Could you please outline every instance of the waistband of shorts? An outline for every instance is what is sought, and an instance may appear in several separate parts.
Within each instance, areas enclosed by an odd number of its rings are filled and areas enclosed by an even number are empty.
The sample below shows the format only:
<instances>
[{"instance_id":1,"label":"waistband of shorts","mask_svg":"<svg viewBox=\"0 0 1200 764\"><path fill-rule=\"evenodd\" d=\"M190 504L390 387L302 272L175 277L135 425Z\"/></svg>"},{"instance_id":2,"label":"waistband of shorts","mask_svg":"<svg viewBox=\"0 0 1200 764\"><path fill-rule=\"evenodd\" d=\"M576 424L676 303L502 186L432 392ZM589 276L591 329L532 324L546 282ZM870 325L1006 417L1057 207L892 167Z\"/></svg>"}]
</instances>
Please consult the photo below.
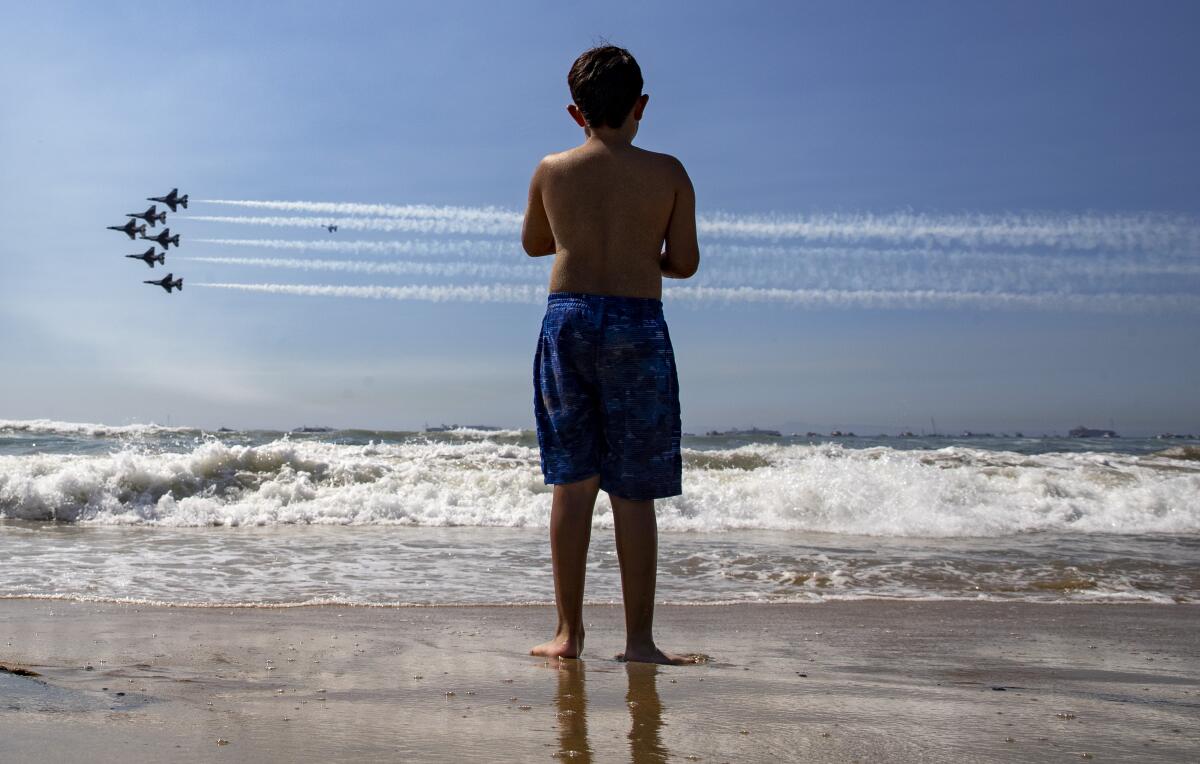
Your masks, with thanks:
<instances>
[{"instance_id":1,"label":"waistband of shorts","mask_svg":"<svg viewBox=\"0 0 1200 764\"><path fill-rule=\"evenodd\" d=\"M573 304L617 310L640 311L662 311L663 304L661 299L572 292L552 292L548 294L547 306L552 306Z\"/></svg>"}]
</instances>

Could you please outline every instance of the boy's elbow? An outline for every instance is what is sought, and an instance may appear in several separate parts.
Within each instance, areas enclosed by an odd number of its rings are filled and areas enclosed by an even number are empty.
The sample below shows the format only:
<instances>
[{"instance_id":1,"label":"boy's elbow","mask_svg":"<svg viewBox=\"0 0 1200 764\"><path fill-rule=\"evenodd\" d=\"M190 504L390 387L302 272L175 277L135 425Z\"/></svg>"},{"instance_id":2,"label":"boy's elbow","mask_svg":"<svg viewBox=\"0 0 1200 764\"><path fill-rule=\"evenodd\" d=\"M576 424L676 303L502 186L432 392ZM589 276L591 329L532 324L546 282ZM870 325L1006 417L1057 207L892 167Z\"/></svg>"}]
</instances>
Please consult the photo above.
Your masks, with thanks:
<instances>
[{"instance_id":1,"label":"boy's elbow","mask_svg":"<svg viewBox=\"0 0 1200 764\"><path fill-rule=\"evenodd\" d=\"M529 257L539 257L547 255L555 254L556 250L555 243L552 238L548 240L537 240L529 238L523 238L522 243L524 250Z\"/></svg>"},{"instance_id":2,"label":"boy's elbow","mask_svg":"<svg viewBox=\"0 0 1200 764\"><path fill-rule=\"evenodd\" d=\"M697 250L696 252L688 253L682 257L678 256L668 258L664 264L663 274L673 278L682 279L686 279L692 277L698 271L699 265L699 254Z\"/></svg>"}]
</instances>

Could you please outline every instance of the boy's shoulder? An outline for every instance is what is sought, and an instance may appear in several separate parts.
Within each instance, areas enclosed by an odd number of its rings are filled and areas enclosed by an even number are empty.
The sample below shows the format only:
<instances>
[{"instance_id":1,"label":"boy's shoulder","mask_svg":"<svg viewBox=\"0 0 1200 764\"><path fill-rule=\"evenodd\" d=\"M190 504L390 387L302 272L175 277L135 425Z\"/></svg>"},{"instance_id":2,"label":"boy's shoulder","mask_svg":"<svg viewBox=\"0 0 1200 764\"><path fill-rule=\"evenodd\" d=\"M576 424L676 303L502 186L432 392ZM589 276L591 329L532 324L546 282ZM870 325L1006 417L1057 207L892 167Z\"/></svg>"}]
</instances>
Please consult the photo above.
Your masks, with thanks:
<instances>
[{"instance_id":1,"label":"boy's shoulder","mask_svg":"<svg viewBox=\"0 0 1200 764\"><path fill-rule=\"evenodd\" d=\"M630 151L628 156L637 162L644 163L647 167L659 171L686 176L686 171L681 161L674 156L666 153L652 151L635 146L629 146ZM540 161L538 167L538 171L551 171L573 167L585 162L593 152L587 145L580 145L558 152L545 155Z\"/></svg>"}]
</instances>

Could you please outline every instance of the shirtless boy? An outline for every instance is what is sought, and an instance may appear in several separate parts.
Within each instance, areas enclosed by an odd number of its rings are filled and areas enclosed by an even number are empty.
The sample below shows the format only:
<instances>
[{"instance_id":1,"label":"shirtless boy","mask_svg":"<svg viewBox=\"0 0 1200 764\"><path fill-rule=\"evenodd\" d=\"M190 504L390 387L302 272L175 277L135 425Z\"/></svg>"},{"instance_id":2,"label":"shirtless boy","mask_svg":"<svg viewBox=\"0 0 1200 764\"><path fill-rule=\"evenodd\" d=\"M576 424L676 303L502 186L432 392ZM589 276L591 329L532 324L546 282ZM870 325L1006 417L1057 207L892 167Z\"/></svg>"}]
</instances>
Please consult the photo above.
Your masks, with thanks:
<instances>
[{"instance_id":1,"label":"shirtless boy","mask_svg":"<svg viewBox=\"0 0 1200 764\"><path fill-rule=\"evenodd\" d=\"M606 45L584 52L567 75L573 102L566 110L585 133L582 145L544 158L533 173L522 235L524 249L531 256L556 255L550 279L548 303L534 362L534 405L544 482L554 485L550 533L558 622L554 638L530 651L536 656L579 658L585 644L582 611L586 558L597 491L608 493L613 511L626 623L624 660L674 664L685 660L658 650L652 635L657 554L654 500L681 494L680 416L676 367L661 302L662 277L689 278L699 263L693 187L680 161L631 145L647 104L640 68L628 51Z\"/></svg>"}]
</instances>

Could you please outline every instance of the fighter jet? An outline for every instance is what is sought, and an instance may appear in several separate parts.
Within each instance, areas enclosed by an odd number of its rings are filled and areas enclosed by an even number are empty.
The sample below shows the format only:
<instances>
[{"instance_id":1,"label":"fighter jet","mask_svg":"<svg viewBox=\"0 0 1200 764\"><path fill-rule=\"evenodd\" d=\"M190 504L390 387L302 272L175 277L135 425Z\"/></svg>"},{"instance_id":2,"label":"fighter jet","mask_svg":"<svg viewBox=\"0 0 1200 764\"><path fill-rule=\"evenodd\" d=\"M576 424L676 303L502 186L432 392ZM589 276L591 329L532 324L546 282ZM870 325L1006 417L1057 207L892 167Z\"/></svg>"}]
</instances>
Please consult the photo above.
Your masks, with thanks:
<instances>
[{"instance_id":1,"label":"fighter jet","mask_svg":"<svg viewBox=\"0 0 1200 764\"><path fill-rule=\"evenodd\" d=\"M155 262L165 265L165 252L156 254L153 246L141 254L129 254L124 257L135 259L142 259L150 268L154 267Z\"/></svg>"},{"instance_id":2,"label":"fighter jet","mask_svg":"<svg viewBox=\"0 0 1200 764\"><path fill-rule=\"evenodd\" d=\"M147 198L147 200L165 204L170 208L171 212L177 212L177 205L181 206L186 210L188 206L188 195L178 196L178 188L173 188L170 193L162 197L153 197Z\"/></svg>"},{"instance_id":3,"label":"fighter jet","mask_svg":"<svg viewBox=\"0 0 1200 764\"><path fill-rule=\"evenodd\" d=\"M159 280L147 280L142 283L148 284L157 285L163 288L169 295L173 288L182 291L183 285L183 278L173 279L173 274L168 273L165 277Z\"/></svg>"},{"instance_id":4,"label":"fighter jet","mask_svg":"<svg viewBox=\"0 0 1200 764\"><path fill-rule=\"evenodd\" d=\"M330 233L337 232L338 228L337 224L329 224L325 226Z\"/></svg>"},{"instance_id":5,"label":"fighter jet","mask_svg":"<svg viewBox=\"0 0 1200 764\"><path fill-rule=\"evenodd\" d=\"M136 225L134 220L130 218L124 226L108 226L107 229L124 232L131 240L137 238L134 234L140 234L144 236L146 229L146 225Z\"/></svg>"},{"instance_id":6,"label":"fighter jet","mask_svg":"<svg viewBox=\"0 0 1200 764\"><path fill-rule=\"evenodd\" d=\"M156 205L151 205L145 212L139 213L127 213L127 217L143 219L149 224L151 228L155 227L157 222L166 222L166 211L157 214Z\"/></svg>"},{"instance_id":7,"label":"fighter jet","mask_svg":"<svg viewBox=\"0 0 1200 764\"><path fill-rule=\"evenodd\" d=\"M157 242L164 250L169 249L169 244L173 244L178 248L180 239L180 234L170 235L170 228L165 228L163 232L158 233L156 236L152 237L145 235L144 225L140 238Z\"/></svg>"}]
</instances>

